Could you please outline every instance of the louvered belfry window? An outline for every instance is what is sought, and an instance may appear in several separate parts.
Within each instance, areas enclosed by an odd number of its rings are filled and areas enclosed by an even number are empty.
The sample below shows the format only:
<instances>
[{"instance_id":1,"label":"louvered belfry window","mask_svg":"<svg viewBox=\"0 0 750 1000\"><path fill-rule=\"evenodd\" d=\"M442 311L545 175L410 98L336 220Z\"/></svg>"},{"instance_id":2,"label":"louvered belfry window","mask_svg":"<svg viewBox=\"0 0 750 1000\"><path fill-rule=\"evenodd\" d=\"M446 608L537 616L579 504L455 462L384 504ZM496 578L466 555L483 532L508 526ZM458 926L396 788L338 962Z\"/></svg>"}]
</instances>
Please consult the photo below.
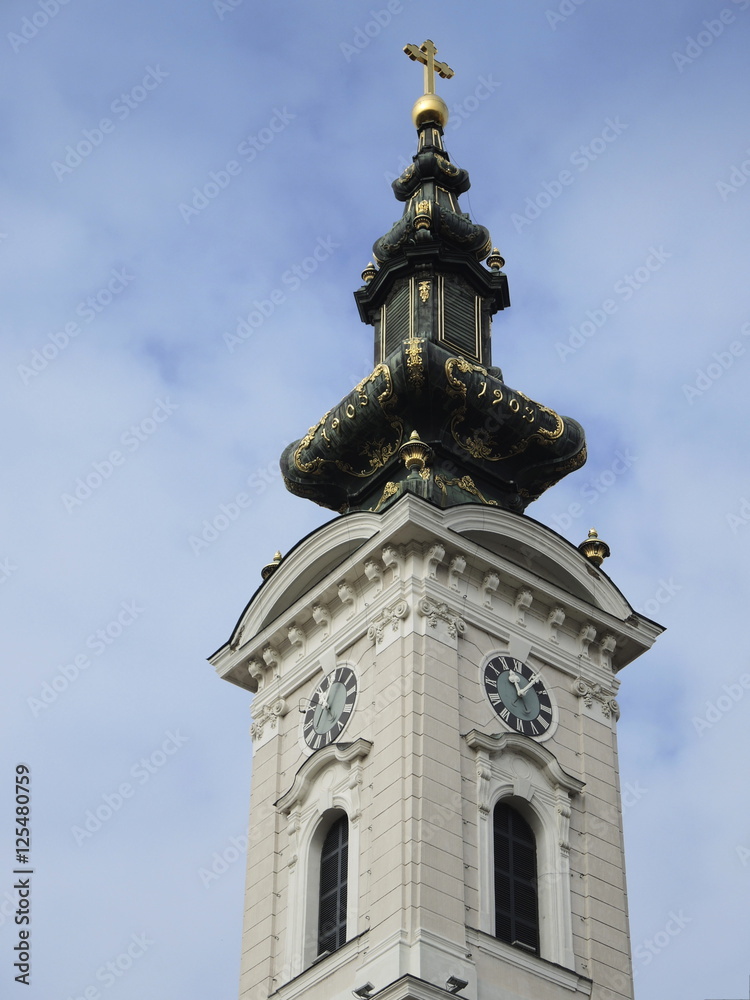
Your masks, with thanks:
<instances>
[{"instance_id":1,"label":"louvered belfry window","mask_svg":"<svg viewBox=\"0 0 750 1000\"><path fill-rule=\"evenodd\" d=\"M519 944L535 952L539 951L536 843L532 829L523 817L503 801L495 806L493 817L494 837L494 875L495 891L496 937L512 944Z\"/></svg>"},{"instance_id":2,"label":"louvered belfry window","mask_svg":"<svg viewBox=\"0 0 750 1000\"><path fill-rule=\"evenodd\" d=\"M330 828L323 843L320 862L320 881L318 935L318 954L335 951L346 942L348 842L348 818L343 814Z\"/></svg>"},{"instance_id":3,"label":"louvered belfry window","mask_svg":"<svg viewBox=\"0 0 750 1000\"><path fill-rule=\"evenodd\" d=\"M396 287L385 307L385 340L382 360L384 361L409 335L410 301L410 286L408 281L404 281L401 285Z\"/></svg>"}]
</instances>

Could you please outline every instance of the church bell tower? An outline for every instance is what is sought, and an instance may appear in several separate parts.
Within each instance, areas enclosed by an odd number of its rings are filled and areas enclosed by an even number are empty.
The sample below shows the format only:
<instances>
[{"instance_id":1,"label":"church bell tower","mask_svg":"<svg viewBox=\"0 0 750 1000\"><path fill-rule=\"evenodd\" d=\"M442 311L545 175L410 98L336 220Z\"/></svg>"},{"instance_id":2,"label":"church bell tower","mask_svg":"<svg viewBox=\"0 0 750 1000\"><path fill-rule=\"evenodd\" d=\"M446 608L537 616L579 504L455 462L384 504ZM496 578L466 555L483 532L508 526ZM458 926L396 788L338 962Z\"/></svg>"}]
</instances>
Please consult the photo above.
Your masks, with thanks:
<instances>
[{"instance_id":1,"label":"church bell tower","mask_svg":"<svg viewBox=\"0 0 750 1000\"><path fill-rule=\"evenodd\" d=\"M227 643L210 658L220 676L252 694L253 771L240 1000L369 1000L560 1000L574 996L624 1000L633 998L616 740L618 673L654 643L662 628L636 612L600 567L609 550L593 530L578 548L523 512L542 492L585 463L585 438L580 425L510 387L491 359L491 317L510 305L504 262L483 227L461 210L459 198L469 187L469 174L452 162L443 142L449 109L435 91L435 78L454 75L430 41L403 51L424 66L424 93L413 107L418 151L393 188L404 215L375 245L355 297L362 320L374 328L374 370L281 455L286 488L339 514L270 564Z\"/></svg>"}]
</instances>

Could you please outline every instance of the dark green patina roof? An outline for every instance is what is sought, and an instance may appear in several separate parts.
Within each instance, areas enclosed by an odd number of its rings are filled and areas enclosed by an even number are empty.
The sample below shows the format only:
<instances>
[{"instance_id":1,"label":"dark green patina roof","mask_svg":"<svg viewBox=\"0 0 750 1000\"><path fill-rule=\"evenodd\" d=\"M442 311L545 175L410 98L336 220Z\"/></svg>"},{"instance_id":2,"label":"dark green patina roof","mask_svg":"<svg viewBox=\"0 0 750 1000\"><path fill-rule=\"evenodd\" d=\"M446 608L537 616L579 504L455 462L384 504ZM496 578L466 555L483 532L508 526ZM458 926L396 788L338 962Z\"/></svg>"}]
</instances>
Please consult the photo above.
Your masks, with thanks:
<instances>
[{"instance_id":1,"label":"dark green patina roof","mask_svg":"<svg viewBox=\"0 0 750 1000\"><path fill-rule=\"evenodd\" d=\"M412 163L392 185L397 199L405 203L403 217L372 247L376 263L363 273L365 284L354 293L362 320L375 328L375 369L281 457L281 468L288 490L337 511L382 510L408 490L442 507L468 502L498 506L518 512L566 474L584 465L586 455L584 432L576 421L559 415L505 384L501 370L491 365L491 316L510 305L502 258L493 250L488 231L460 210L458 197L470 187L469 174L453 164L443 145L443 129L438 121L422 121L418 127L418 149ZM414 431L422 444L422 460L406 468L407 446Z\"/></svg>"}]
</instances>

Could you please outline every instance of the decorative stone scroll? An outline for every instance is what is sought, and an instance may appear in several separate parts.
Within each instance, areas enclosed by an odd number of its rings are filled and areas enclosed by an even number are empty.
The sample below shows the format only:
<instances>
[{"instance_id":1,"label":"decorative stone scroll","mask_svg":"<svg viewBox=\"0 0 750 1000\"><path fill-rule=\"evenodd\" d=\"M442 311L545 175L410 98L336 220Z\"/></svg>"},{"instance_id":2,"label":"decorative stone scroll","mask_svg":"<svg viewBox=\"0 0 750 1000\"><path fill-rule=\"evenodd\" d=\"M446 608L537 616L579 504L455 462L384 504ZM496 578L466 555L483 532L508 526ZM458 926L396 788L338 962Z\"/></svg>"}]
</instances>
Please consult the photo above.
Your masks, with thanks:
<instances>
[{"instance_id":1,"label":"decorative stone scroll","mask_svg":"<svg viewBox=\"0 0 750 1000\"><path fill-rule=\"evenodd\" d=\"M284 716L288 710L288 706L286 700L279 698L271 704L263 707L251 725L251 737L254 742L262 738L266 726L273 730L277 728L278 718Z\"/></svg>"},{"instance_id":2,"label":"decorative stone scroll","mask_svg":"<svg viewBox=\"0 0 750 1000\"><path fill-rule=\"evenodd\" d=\"M440 620L446 624L449 635L454 638L466 631L466 625L463 619L448 608L446 604L434 602L426 598L419 601L418 608L419 614L426 618L428 625L432 628L436 628Z\"/></svg>"},{"instance_id":3,"label":"decorative stone scroll","mask_svg":"<svg viewBox=\"0 0 750 1000\"><path fill-rule=\"evenodd\" d=\"M297 650L297 660L301 659L304 655L306 643L306 638L302 629L293 620L287 629L287 637L292 648Z\"/></svg>"},{"instance_id":4,"label":"decorative stone scroll","mask_svg":"<svg viewBox=\"0 0 750 1000\"><path fill-rule=\"evenodd\" d=\"M525 612L531 605L533 601L533 595L531 591L527 589L520 589L517 594L514 604L516 615L516 624L526 628Z\"/></svg>"},{"instance_id":5,"label":"decorative stone scroll","mask_svg":"<svg viewBox=\"0 0 750 1000\"><path fill-rule=\"evenodd\" d=\"M596 700L601 706L602 714L607 718L613 717L616 721L620 716L620 708L616 699L612 697L611 692L606 690L603 686L597 683L590 683L579 677L573 684L571 689L584 703L587 708L592 708Z\"/></svg>"},{"instance_id":6,"label":"decorative stone scroll","mask_svg":"<svg viewBox=\"0 0 750 1000\"><path fill-rule=\"evenodd\" d=\"M343 605L348 609L347 620L350 620L354 615L356 608L356 594L351 584L345 578L339 582L337 590L339 598Z\"/></svg>"},{"instance_id":7,"label":"decorative stone scroll","mask_svg":"<svg viewBox=\"0 0 750 1000\"><path fill-rule=\"evenodd\" d=\"M608 633L601 639L600 647L601 665L611 670L613 669L612 660L612 656L616 647L616 637Z\"/></svg>"},{"instance_id":8,"label":"decorative stone scroll","mask_svg":"<svg viewBox=\"0 0 750 1000\"><path fill-rule=\"evenodd\" d=\"M589 654L589 646L596 636L596 629L590 624L586 624L581 627L578 638L579 640L579 655L584 658L588 658Z\"/></svg>"},{"instance_id":9,"label":"decorative stone scroll","mask_svg":"<svg viewBox=\"0 0 750 1000\"><path fill-rule=\"evenodd\" d=\"M492 608L492 593L496 592L499 586L500 579L498 574L490 571L485 574L481 585L481 591L483 599L483 605L488 608Z\"/></svg>"},{"instance_id":10,"label":"decorative stone scroll","mask_svg":"<svg viewBox=\"0 0 750 1000\"><path fill-rule=\"evenodd\" d=\"M448 584L451 590L459 591L458 578L464 572L466 565L466 559L461 555L455 555L450 561L448 575Z\"/></svg>"},{"instance_id":11,"label":"decorative stone scroll","mask_svg":"<svg viewBox=\"0 0 750 1000\"><path fill-rule=\"evenodd\" d=\"M385 632L389 625L394 633L398 631L400 622L407 616L409 609L408 603L402 600L389 608L384 608L368 628L368 638L375 641L376 644L380 644L383 640Z\"/></svg>"},{"instance_id":12,"label":"decorative stone scroll","mask_svg":"<svg viewBox=\"0 0 750 1000\"><path fill-rule=\"evenodd\" d=\"M559 644L559 639L558 630L565 620L565 612L563 608L559 607L554 607L549 614L547 620L549 631L549 641L555 644Z\"/></svg>"},{"instance_id":13,"label":"decorative stone scroll","mask_svg":"<svg viewBox=\"0 0 750 1000\"><path fill-rule=\"evenodd\" d=\"M262 649L262 658L266 665L274 671L277 670L279 663L279 655L277 649L269 643Z\"/></svg>"},{"instance_id":14,"label":"decorative stone scroll","mask_svg":"<svg viewBox=\"0 0 750 1000\"><path fill-rule=\"evenodd\" d=\"M365 562L363 567L365 574L370 581L376 583L377 588L376 592L378 592L382 589L383 567L376 559L368 559Z\"/></svg>"},{"instance_id":15,"label":"decorative stone scroll","mask_svg":"<svg viewBox=\"0 0 750 1000\"><path fill-rule=\"evenodd\" d=\"M263 689L265 677L265 672L259 660L255 658L250 658L247 663L247 669L250 676L257 685L257 691L259 692Z\"/></svg>"},{"instance_id":16,"label":"decorative stone scroll","mask_svg":"<svg viewBox=\"0 0 750 1000\"><path fill-rule=\"evenodd\" d=\"M437 579L437 567L443 560L445 556L445 548L441 543L436 542L430 546L427 555L427 561L428 577L431 579Z\"/></svg>"},{"instance_id":17,"label":"decorative stone scroll","mask_svg":"<svg viewBox=\"0 0 750 1000\"><path fill-rule=\"evenodd\" d=\"M396 580L400 579L403 562L402 554L393 546L388 545L384 547L381 554L383 563L386 568L391 570L392 574L392 579Z\"/></svg>"},{"instance_id":18,"label":"decorative stone scroll","mask_svg":"<svg viewBox=\"0 0 750 1000\"><path fill-rule=\"evenodd\" d=\"M327 636L330 630L332 618L330 610L325 604L317 603L312 606L311 613L315 622L322 627L324 636Z\"/></svg>"}]
</instances>

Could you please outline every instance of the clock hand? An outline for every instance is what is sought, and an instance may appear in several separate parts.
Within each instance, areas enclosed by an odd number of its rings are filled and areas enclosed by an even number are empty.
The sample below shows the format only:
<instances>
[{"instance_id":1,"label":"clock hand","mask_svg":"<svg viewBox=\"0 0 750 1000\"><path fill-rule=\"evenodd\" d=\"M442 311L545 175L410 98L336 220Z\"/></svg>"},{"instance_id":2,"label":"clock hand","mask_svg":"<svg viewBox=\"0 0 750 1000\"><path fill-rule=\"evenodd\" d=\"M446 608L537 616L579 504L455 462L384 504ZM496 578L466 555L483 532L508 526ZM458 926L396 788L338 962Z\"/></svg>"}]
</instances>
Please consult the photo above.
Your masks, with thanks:
<instances>
[{"instance_id":1,"label":"clock hand","mask_svg":"<svg viewBox=\"0 0 750 1000\"><path fill-rule=\"evenodd\" d=\"M522 689L518 691L522 698L528 690L536 683L540 676L540 672L536 672L538 673L533 674L531 679L527 685Z\"/></svg>"},{"instance_id":2,"label":"clock hand","mask_svg":"<svg viewBox=\"0 0 750 1000\"><path fill-rule=\"evenodd\" d=\"M509 681L514 685L516 692L518 696L523 696L519 686L519 682L518 675L513 671L508 671L508 677Z\"/></svg>"}]
</instances>

